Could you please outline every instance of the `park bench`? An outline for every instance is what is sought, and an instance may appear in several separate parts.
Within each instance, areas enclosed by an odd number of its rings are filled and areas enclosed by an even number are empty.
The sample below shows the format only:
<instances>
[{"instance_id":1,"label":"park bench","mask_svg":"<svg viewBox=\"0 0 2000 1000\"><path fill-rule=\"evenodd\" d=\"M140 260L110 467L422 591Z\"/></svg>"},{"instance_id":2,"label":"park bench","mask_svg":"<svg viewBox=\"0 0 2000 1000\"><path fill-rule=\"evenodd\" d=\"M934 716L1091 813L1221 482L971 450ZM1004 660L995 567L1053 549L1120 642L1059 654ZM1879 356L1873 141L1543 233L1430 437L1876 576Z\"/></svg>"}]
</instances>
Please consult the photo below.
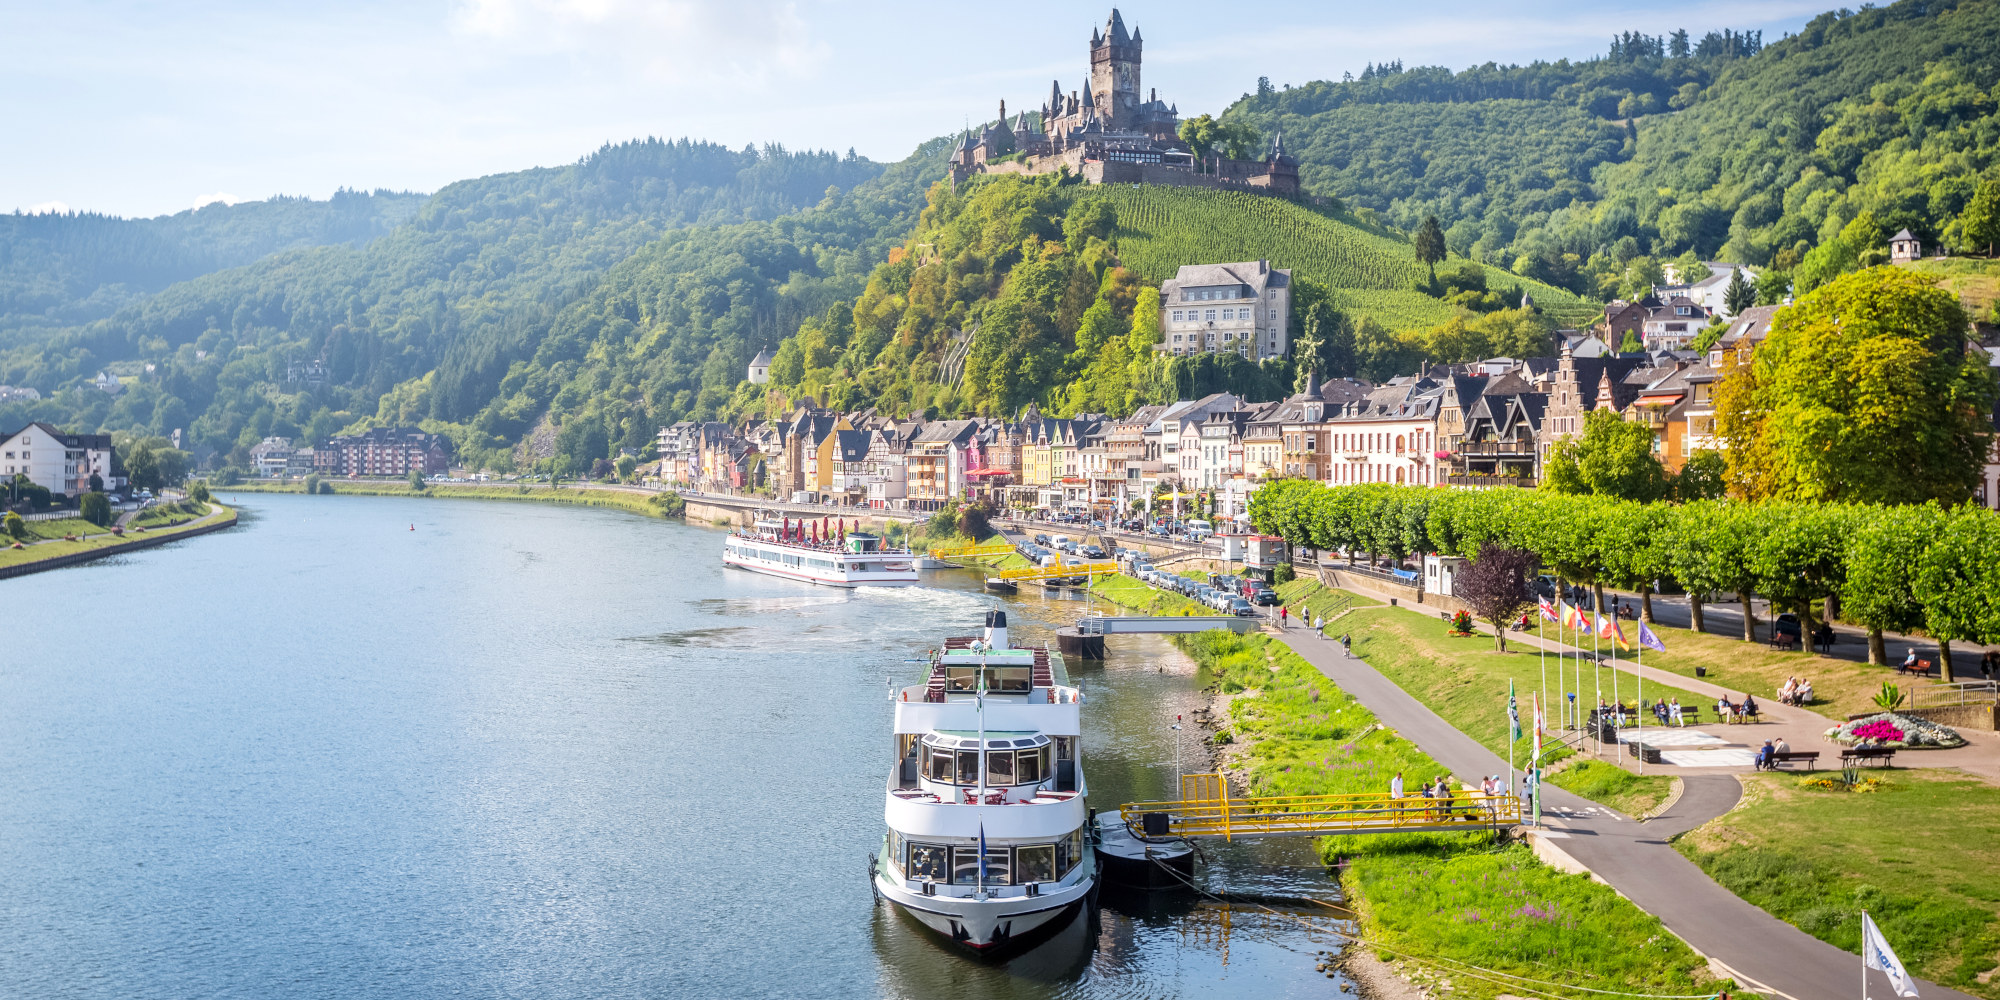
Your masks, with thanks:
<instances>
[{"instance_id":1,"label":"park bench","mask_svg":"<svg viewBox=\"0 0 2000 1000\"><path fill-rule=\"evenodd\" d=\"M1918 676L1935 676L1935 666L1932 661L1925 659L1918 659L1914 665L1906 664L1898 664L1895 669L1896 673L1901 674L1906 673Z\"/></svg>"},{"instance_id":2,"label":"park bench","mask_svg":"<svg viewBox=\"0 0 2000 1000\"><path fill-rule=\"evenodd\" d=\"M1821 755L1819 751L1787 751L1773 753L1772 766L1774 770L1791 762L1802 762L1806 764L1808 770L1815 770L1817 758Z\"/></svg>"},{"instance_id":3,"label":"park bench","mask_svg":"<svg viewBox=\"0 0 2000 1000\"><path fill-rule=\"evenodd\" d=\"M1841 759L1844 768L1851 768L1863 762L1874 761L1880 766L1887 766L1891 763L1896 752L1895 748L1883 747L1855 747L1842 750Z\"/></svg>"}]
</instances>

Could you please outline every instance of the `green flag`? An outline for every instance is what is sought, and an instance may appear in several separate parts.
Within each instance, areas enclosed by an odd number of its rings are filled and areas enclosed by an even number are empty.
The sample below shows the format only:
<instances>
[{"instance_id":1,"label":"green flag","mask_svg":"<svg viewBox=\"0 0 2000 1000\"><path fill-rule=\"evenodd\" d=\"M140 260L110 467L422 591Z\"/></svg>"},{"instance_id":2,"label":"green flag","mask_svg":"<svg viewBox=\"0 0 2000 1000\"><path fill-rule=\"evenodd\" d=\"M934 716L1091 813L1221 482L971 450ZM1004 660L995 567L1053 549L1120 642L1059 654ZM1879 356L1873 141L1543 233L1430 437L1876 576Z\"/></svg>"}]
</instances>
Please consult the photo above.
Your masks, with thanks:
<instances>
[{"instance_id":1,"label":"green flag","mask_svg":"<svg viewBox=\"0 0 2000 1000\"><path fill-rule=\"evenodd\" d=\"M1510 679L1507 711L1510 730L1510 741L1519 741L1522 736L1514 688L1514 682Z\"/></svg>"}]
</instances>

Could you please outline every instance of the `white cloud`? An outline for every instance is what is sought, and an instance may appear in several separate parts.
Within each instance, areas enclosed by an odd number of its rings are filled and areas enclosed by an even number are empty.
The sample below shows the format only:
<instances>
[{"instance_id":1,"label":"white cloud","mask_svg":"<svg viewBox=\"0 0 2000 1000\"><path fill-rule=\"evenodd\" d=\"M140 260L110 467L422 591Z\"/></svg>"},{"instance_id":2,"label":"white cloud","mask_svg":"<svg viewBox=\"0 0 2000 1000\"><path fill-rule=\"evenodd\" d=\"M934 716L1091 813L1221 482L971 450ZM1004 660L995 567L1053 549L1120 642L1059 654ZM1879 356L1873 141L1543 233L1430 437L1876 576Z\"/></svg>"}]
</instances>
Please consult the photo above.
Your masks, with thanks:
<instances>
[{"instance_id":1,"label":"white cloud","mask_svg":"<svg viewBox=\"0 0 2000 1000\"><path fill-rule=\"evenodd\" d=\"M29 206L24 213L30 215L53 214L65 214L70 212L71 208L67 203L57 200L53 200Z\"/></svg>"},{"instance_id":2,"label":"white cloud","mask_svg":"<svg viewBox=\"0 0 2000 1000\"><path fill-rule=\"evenodd\" d=\"M777 83L800 80L826 65L831 47L812 36L795 3L764 0L459 0L451 15L454 32L519 54L572 57L596 72L635 72L646 82L693 94L764 91Z\"/></svg>"},{"instance_id":3,"label":"white cloud","mask_svg":"<svg viewBox=\"0 0 2000 1000\"><path fill-rule=\"evenodd\" d=\"M232 206L243 200L232 194L224 192L217 192L196 197L192 208L198 210L210 204L217 203Z\"/></svg>"}]
</instances>

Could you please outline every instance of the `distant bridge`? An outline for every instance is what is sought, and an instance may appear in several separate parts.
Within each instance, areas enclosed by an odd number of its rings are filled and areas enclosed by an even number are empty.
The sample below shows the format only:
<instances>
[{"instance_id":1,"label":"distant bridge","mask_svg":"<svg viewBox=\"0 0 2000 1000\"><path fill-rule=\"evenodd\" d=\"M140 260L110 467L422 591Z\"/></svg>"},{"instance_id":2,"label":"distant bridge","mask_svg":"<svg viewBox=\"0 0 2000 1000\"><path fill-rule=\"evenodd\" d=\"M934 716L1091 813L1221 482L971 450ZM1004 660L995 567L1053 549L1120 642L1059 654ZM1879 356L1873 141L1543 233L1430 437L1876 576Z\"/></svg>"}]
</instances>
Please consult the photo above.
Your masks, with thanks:
<instances>
[{"instance_id":1,"label":"distant bridge","mask_svg":"<svg viewBox=\"0 0 2000 1000\"><path fill-rule=\"evenodd\" d=\"M1076 626L1079 634L1086 635L1145 634L1181 634L1227 628L1240 634L1256 630L1262 619L1230 615L1176 616L1114 616L1090 615L1079 619Z\"/></svg>"}]
</instances>

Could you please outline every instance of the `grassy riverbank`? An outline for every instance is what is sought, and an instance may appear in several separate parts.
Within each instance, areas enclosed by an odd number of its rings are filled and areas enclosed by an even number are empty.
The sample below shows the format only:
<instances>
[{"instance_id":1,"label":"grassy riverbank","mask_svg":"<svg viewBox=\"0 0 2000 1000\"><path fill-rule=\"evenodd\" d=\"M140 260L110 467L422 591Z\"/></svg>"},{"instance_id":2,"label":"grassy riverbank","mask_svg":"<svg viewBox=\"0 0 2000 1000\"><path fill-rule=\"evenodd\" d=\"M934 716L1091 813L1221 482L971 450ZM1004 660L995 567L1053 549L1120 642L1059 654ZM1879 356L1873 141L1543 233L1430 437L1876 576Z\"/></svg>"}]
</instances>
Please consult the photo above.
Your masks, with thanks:
<instances>
[{"instance_id":1,"label":"grassy riverbank","mask_svg":"<svg viewBox=\"0 0 2000 1000\"><path fill-rule=\"evenodd\" d=\"M2000 789L1950 771L1895 770L1864 792L1840 791L1838 777L1767 774L1744 775L1745 796L1734 810L1679 839L1675 846L1721 884L1748 901L1832 945L1859 954L1859 911L1866 909L1912 972L1963 992L2000 1000L2000 847Z\"/></svg>"},{"instance_id":2,"label":"grassy riverbank","mask_svg":"<svg viewBox=\"0 0 2000 1000\"><path fill-rule=\"evenodd\" d=\"M552 488L544 486L515 485L499 486L493 485L429 484L421 491L411 490L406 481L381 481L325 480L335 494L524 501L612 508L654 517L679 517L685 510L684 500L676 494L573 487ZM303 486L258 483L213 488L216 492L303 493Z\"/></svg>"},{"instance_id":3,"label":"grassy riverbank","mask_svg":"<svg viewBox=\"0 0 2000 1000\"><path fill-rule=\"evenodd\" d=\"M205 528L215 522L206 519L211 515L233 522L236 516L233 510L220 504L205 504L200 514L188 512L162 516L176 519L157 527L140 522L137 530L130 530L123 536L111 534L108 530L77 519L69 519L28 523L32 532L39 528L52 534L32 536L38 539L53 538L27 544L20 548L0 548L0 567L16 567L57 560L85 553L108 552ZM62 536L66 533L74 534L77 540L65 541ZM68 531L56 530L51 526L66 526Z\"/></svg>"},{"instance_id":4,"label":"grassy riverbank","mask_svg":"<svg viewBox=\"0 0 2000 1000\"><path fill-rule=\"evenodd\" d=\"M1449 981L1449 996L1480 1000L1532 991L1505 976L1600 990L1693 996L1713 987L1704 962L1653 918L1596 881L1550 869L1523 846L1497 846L1484 834L1396 834L1322 840L1322 857L1346 856L1342 884L1369 952L1401 964L1402 972L1418 981ZM1276 638L1261 634L1240 636L1220 630L1175 638L1200 666L1199 682L1216 692L1221 709L1215 741L1233 782L1258 795L1383 792L1399 770L1410 787L1447 771ZM1112 577L1099 593L1136 610L1156 608L1167 595L1129 578ZM1505 975L1467 972L1468 964Z\"/></svg>"},{"instance_id":5,"label":"grassy riverbank","mask_svg":"<svg viewBox=\"0 0 2000 1000\"><path fill-rule=\"evenodd\" d=\"M1155 588L1122 573L1095 577L1089 588L1092 593L1143 615L1158 616L1195 616L1216 614L1213 610L1181 595Z\"/></svg>"}]
</instances>

